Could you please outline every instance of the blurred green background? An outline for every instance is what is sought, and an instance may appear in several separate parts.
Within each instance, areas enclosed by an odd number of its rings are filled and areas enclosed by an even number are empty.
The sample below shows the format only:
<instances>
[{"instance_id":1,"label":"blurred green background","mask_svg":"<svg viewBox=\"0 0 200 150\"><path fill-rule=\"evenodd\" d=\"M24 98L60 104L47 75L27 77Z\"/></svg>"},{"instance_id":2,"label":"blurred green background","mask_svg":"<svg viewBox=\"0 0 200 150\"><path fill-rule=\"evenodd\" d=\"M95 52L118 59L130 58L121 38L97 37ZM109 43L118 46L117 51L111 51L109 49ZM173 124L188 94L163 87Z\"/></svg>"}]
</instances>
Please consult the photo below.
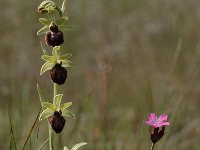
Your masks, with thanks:
<instances>
[{"instance_id":1,"label":"blurred green background","mask_svg":"<svg viewBox=\"0 0 200 150\"><path fill-rule=\"evenodd\" d=\"M76 67L68 71L67 83L59 88L60 93L64 93L64 100L73 102L71 109L76 115L76 121L68 117L62 134L56 138L57 148L62 149L66 144L70 147L77 143L84 141L90 144L82 149L91 150L139 150L150 149L149 128L143 123L150 111L158 114L167 113L171 124L166 130L166 134L163 139L156 144L156 149L185 150L191 149L196 150L200 148L200 40L200 9L198 0L82 0L69 0L66 12L69 18L68 24L74 26L75 32L65 32L65 42L62 48L63 53L69 52L73 54L72 61ZM40 42L44 37L37 37L36 32L42 26L38 21L37 8L42 1L14 0L0 0L0 67L1 71L0 78L0 150L7 150L12 142L6 107L6 103L12 119L13 128L18 148L22 147L40 109L40 105L36 87L37 82L47 99L52 99L53 87L47 72L41 77L39 71L43 62L40 58L42 51L40 47ZM36 123L26 149L37 149L48 137L47 122ZM51 48L46 47L50 53ZM62 1L57 1L60 5ZM48 145L43 149L48 149Z\"/></svg>"}]
</instances>

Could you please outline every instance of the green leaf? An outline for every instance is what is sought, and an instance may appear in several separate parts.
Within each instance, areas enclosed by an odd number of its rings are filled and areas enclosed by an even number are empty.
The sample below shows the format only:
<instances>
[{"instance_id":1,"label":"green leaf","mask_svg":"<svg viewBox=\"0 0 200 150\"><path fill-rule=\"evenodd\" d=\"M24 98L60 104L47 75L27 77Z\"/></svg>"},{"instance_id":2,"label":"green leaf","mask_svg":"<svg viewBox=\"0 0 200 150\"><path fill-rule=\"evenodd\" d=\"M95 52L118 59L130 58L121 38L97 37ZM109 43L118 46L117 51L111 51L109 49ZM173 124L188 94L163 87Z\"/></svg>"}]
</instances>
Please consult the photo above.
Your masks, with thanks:
<instances>
[{"instance_id":1,"label":"green leaf","mask_svg":"<svg viewBox=\"0 0 200 150\"><path fill-rule=\"evenodd\" d=\"M40 102L42 106L42 102L44 98L41 90L38 84L37 85L37 89L40 101Z\"/></svg>"},{"instance_id":2,"label":"green leaf","mask_svg":"<svg viewBox=\"0 0 200 150\"><path fill-rule=\"evenodd\" d=\"M83 142L81 143L79 143L74 146L73 146L71 150L77 150L81 147L85 145L87 145L87 143Z\"/></svg>"},{"instance_id":3,"label":"green leaf","mask_svg":"<svg viewBox=\"0 0 200 150\"><path fill-rule=\"evenodd\" d=\"M75 29L73 27L64 25L58 25L59 30L64 31L73 31Z\"/></svg>"},{"instance_id":4,"label":"green leaf","mask_svg":"<svg viewBox=\"0 0 200 150\"><path fill-rule=\"evenodd\" d=\"M66 145L63 150L70 150Z\"/></svg>"},{"instance_id":5,"label":"green leaf","mask_svg":"<svg viewBox=\"0 0 200 150\"><path fill-rule=\"evenodd\" d=\"M41 28L37 33L38 36L43 35L41 34L46 34L49 30L49 26L45 26Z\"/></svg>"},{"instance_id":6,"label":"green leaf","mask_svg":"<svg viewBox=\"0 0 200 150\"><path fill-rule=\"evenodd\" d=\"M72 102L67 102L69 103L65 103L61 105L60 106L61 111L63 111L72 105Z\"/></svg>"},{"instance_id":7,"label":"green leaf","mask_svg":"<svg viewBox=\"0 0 200 150\"><path fill-rule=\"evenodd\" d=\"M66 0L63 0L63 1L62 5L61 10L64 15L65 10Z\"/></svg>"},{"instance_id":8,"label":"green leaf","mask_svg":"<svg viewBox=\"0 0 200 150\"><path fill-rule=\"evenodd\" d=\"M62 16L64 17L61 17L55 20L55 22L57 25L61 25L68 20L68 17L66 16Z\"/></svg>"},{"instance_id":9,"label":"green leaf","mask_svg":"<svg viewBox=\"0 0 200 150\"><path fill-rule=\"evenodd\" d=\"M46 61L51 62L53 63L54 61L54 57L52 56L46 55L42 55L41 58L42 59Z\"/></svg>"},{"instance_id":10,"label":"green leaf","mask_svg":"<svg viewBox=\"0 0 200 150\"><path fill-rule=\"evenodd\" d=\"M55 105L58 109L60 106L61 101L63 96L63 94L59 94L54 97Z\"/></svg>"},{"instance_id":11,"label":"green leaf","mask_svg":"<svg viewBox=\"0 0 200 150\"><path fill-rule=\"evenodd\" d=\"M70 53L66 53L68 54L61 55L59 59L61 60L68 59L73 55Z\"/></svg>"},{"instance_id":12,"label":"green leaf","mask_svg":"<svg viewBox=\"0 0 200 150\"><path fill-rule=\"evenodd\" d=\"M42 102L42 106L46 108L51 109L53 111L57 110L56 109L56 105L53 104L48 102Z\"/></svg>"},{"instance_id":13,"label":"green leaf","mask_svg":"<svg viewBox=\"0 0 200 150\"><path fill-rule=\"evenodd\" d=\"M54 114L54 113L55 112L50 109L46 109L43 111L42 112L40 115L39 120L42 121L44 119L49 117Z\"/></svg>"},{"instance_id":14,"label":"green leaf","mask_svg":"<svg viewBox=\"0 0 200 150\"><path fill-rule=\"evenodd\" d=\"M62 60L62 67L73 67L72 62L68 60Z\"/></svg>"},{"instance_id":15,"label":"green leaf","mask_svg":"<svg viewBox=\"0 0 200 150\"><path fill-rule=\"evenodd\" d=\"M43 64L42 68L41 66L40 75L41 75L45 72L53 68L55 64L50 62L45 62L47 63Z\"/></svg>"},{"instance_id":16,"label":"green leaf","mask_svg":"<svg viewBox=\"0 0 200 150\"><path fill-rule=\"evenodd\" d=\"M71 117L75 119L75 115L70 111L66 109L65 108L62 112L62 116Z\"/></svg>"},{"instance_id":17,"label":"green leaf","mask_svg":"<svg viewBox=\"0 0 200 150\"><path fill-rule=\"evenodd\" d=\"M60 53L59 55L60 50L60 46L55 46L52 51L52 55L56 58L60 58L59 57Z\"/></svg>"},{"instance_id":18,"label":"green leaf","mask_svg":"<svg viewBox=\"0 0 200 150\"><path fill-rule=\"evenodd\" d=\"M45 25L49 26L51 23L52 22L48 19L44 18L39 18L39 21L44 25Z\"/></svg>"}]
</instances>

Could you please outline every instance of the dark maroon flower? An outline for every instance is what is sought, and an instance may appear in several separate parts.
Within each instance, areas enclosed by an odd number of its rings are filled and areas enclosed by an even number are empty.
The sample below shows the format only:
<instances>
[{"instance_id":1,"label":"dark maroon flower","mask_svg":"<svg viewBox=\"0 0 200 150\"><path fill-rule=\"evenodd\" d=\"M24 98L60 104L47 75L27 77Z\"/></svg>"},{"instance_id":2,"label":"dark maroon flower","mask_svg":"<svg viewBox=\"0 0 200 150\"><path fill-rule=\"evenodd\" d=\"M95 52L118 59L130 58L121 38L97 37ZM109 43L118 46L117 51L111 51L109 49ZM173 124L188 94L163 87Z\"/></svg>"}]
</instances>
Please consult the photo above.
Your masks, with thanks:
<instances>
[{"instance_id":1,"label":"dark maroon flower","mask_svg":"<svg viewBox=\"0 0 200 150\"><path fill-rule=\"evenodd\" d=\"M64 84L67 77L67 71L63 66L62 68L61 64L56 64L50 71L50 75L53 82L59 84L60 85Z\"/></svg>"},{"instance_id":2,"label":"dark maroon flower","mask_svg":"<svg viewBox=\"0 0 200 150\"><path fill-rule=\"evenodd\" d=\"M61 132L63 129L65 124L65 120L63 116L62 116L60 112L56 111L55 110L54 115L50 116L48 119L49 122L52 127L52 128L55 132L56 133L61 133Z\"/></svg>"},{"instance_id":3,"label":"dark maroon flower","mask_svg":"<svg viewBox=\"0 0 200 150\"><path fill-rule=\"evenodd\" d=\"M64 36L62 31L58 30L58 27L56 25L52 25L51 27L50 25L50 31L46 33L45 37L45 41L47 45L52 46L52 47L59 46L64 43Z\"/></svg>"}]
</instances>

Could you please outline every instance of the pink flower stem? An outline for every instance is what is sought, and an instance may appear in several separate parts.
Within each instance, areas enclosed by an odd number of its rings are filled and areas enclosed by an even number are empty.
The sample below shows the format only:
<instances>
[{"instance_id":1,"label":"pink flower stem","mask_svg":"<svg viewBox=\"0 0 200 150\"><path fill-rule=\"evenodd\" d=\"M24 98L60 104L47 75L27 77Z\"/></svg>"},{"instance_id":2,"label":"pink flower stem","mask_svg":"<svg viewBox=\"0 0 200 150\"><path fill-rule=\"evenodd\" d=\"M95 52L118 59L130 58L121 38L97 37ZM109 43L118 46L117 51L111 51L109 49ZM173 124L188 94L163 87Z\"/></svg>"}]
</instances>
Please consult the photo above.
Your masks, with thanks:
<instances>
[{"instance_id":1,"label":"pink flower stem","mask_svg":"<svg viewBox=\"0 0 200 150\"><path fill-rule=\"evenodd\" d=\"M154 145L156 144L152 143L151 148L151 150L155 149L154 148Z\"/></svg>"}]
</instances>

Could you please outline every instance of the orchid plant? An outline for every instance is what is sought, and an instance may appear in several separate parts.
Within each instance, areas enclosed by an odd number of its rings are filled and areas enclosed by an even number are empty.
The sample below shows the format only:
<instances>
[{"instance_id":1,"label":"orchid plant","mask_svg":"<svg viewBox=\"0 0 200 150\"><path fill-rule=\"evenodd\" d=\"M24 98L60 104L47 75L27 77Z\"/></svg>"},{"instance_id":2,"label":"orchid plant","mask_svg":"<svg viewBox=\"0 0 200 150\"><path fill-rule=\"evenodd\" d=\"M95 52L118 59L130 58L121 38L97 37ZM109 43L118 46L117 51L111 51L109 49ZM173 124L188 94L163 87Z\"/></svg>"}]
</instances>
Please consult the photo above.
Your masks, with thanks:
<instances>
[{"instance_id":1,"label":"orchid plant","mask_svg":"<svg viewBox=\"0 0 200 150\"><path fill-rule=\"evenodd\" d=\"M45 0L38 6L38 11L41 15L46 14L46 18L39 18L39 20L43 26L37 33L38 36L45 34L45 42L48 46L52 47L52 55L49 55L46 49L44 49L42 43L41 46L44 54L40 58L45 61L40 70L40 75L48 71L50 72L50 76L54 86L54 92L53 96L52 103L44 98L41 90L38 85L37 87L41 105L42 107L42 111L39 117L40 122L47 119L49 130L49 150L54 150L54 133L58 134L62 132L65 124L65 117L71 117L75 119L75 115L68 109L72 104L72 102L61 103L62 101L63 94L58 94L58 85L64 84L67 78L67 68L73 67L72 63L69 59L72 55L69 53L65 54L61 54L61 46L64 42L64 36L63 31L68 30L73 30L73 28L66 25L68 18L67 16L64 16L66 0L64 0L60 8L54 1L50 0ZM84 145L88 143L83 142L73 146L71 150L76 150ZM70 150L66 145L63 150Z\"/></svg>"}]
</instances>

